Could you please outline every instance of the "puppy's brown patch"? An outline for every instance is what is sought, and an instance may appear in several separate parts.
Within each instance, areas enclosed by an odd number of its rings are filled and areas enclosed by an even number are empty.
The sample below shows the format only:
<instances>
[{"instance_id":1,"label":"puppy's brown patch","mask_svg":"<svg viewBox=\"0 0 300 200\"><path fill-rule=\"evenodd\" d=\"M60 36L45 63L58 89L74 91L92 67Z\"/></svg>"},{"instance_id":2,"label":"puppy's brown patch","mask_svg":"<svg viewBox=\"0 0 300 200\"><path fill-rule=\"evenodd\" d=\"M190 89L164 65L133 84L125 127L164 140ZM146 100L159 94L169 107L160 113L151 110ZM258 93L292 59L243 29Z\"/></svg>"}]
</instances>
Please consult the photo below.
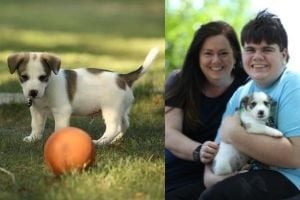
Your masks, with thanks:
<instances>
[{"instance_id":1,"label":"puppy's brown patch","mask_svg":"<svg viewBox=\"0 0 300 200\"><path fill-rule=\"evenodd\" d=\"M105 71L109 71L107 70L106 70L95 68L87 68L86 70L90 73L95 74L99 74Z\"/></svg>"},{"instance_id":2,"label":"puppy's brown patch","mask_svg":"<svg viewBox=\"0 0 300 200\"><path fill-rule=\"evenodd\" d=\"M64 71L65 75L67 84L67 90L69 101L72 102L74 98L75 92L76 94L77 84L77 75L75 71L71 70L66 70Z\"/></svg>"},{"instance_id":3,"label":"puppy's brown patch","mask_svg":"<svg viewBox=\"0 0 300 200\"><path fill-rule=\"evenodd\" d=\"M48 79L51 74L51 70L52 70L47 63L44 62L42 57L41 56L40 60L44 70L45 74L46 77L48 77L44 80L47 81L48 81ZM33 60L34 60L38 57L37 56L35 53L33 56Z\"/></svg>"},{"instance_id":4,"label":"puppy's brown patch","mask_svg":"<svg viewBox=\"0 0 300 200\"><path fill-rule=\"evenodd\" d=\"M48 66L48 68L49 68L56 74L57 74L59 70L61 65L61 61L59 57L55 56L54 54L44 53L42 54L41 55L40 60L43 64L44 65Z\"/></svg>"},{"instance_id":5,"label":"puppy's brown patch","mask_svg":"<svg viewBox=\"0 0 300 200\"><path fill-rule=\"evenodd\" d=\"M11 74L12 74L17 70L19 75L25 71L26 71L27 65L29 61L30 55L29 57L29 53L17 53L19 54L14 54L8 57L8 61L7 59L9 69Z\"/></svg>"},{"instance_id":6,"label":"puppy's brown patch","mask_svg":"<svg viewBox=\"0 0 300 200\"><path fill-rule=\"evenodd\" d=\"M25 79L23 78L25 74L28 78L28 75L26 74L25 73L27 69L28 65L28 64L30 57L28 53L26 53L25 55L24 53L24 58L18 66L17 69L18 76L21 83L23 83L29 79L27 78Z\"/></svg>"},{"instance_id":7,"label":"puppy's brown patch","mask_svg":"<svg viewBox=\"0 0 300 200\"><path fill-rule=\"evenodd\" d=\"M125 90L127 83L127 82L124 78L124 77L119 75L116 80L116 84L117 84L119 88ZM106 71L107 72L113 72L111 71L102 69L94 68L87 68L86 70L91 73L94 74L99 74Z\"/></svg>"},{"instance_id":8,"label":"puppy's brown patch","mask_svg":"<svg viewBox=\"0 0 300 200\"><path fill-rule=\"evenodd\" d=\"M125 74L119 74L119 77L124 80L125 80L125 81L130 88L134 82L135 81L138 79L141 74L141 72L143 68L142 66L140 67L136 70L132 72ZM117 81L118 83L118 80Z\"/></svg>"},{"instance_id":9,"label":"puppy's brown patch","mask_svg":"<svg viewBox=\"0 0 300 200\"><path fill-rule=\"evenodd\" d=\"M125 90L127 84L130 88L134 82L135 81L138 79L141 74L143 68L141 65L141 67L134 71L126 74L119 74L116 80L116 83L120 89ZM100 69L94 68L87 68L86 70L91 73L93 74L97 74L101 73L105 71L109 72L113 72L112 71Z\"/></svg>"},{"instance_id":10,"label":"puppy's brown patch","mask_svg":"<svg viewBox=\"0 0 300 200\"><path fill-rule=\"evenodd\" d=\"M127 85L126 81L123 77L119 76L118 76L116 80L116 82L119 88L125 90L126 89L126 85Z\"/></svg>"}]
</instances>

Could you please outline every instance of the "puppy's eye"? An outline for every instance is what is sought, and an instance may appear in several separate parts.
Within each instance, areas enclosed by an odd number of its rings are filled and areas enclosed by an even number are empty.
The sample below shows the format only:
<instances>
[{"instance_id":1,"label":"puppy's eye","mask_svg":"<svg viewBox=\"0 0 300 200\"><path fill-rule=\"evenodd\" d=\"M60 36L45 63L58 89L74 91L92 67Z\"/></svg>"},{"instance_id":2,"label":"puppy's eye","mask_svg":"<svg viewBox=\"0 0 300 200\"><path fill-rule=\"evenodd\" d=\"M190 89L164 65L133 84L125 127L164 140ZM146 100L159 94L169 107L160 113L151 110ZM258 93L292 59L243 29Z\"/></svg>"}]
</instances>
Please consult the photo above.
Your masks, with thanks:
<instances>
[{"instance_id":1,"label":"puppy's eye","mask_svg":"<svg viewBox=\"0 0 300 200\"><path fill-rule=\"evenodd\" d=\"M256 102L251 102L250 104L250 108L254 108L257 104Z\"/></svg>"},{"instance_id":2,"label":"puppy's eye","mask_svg":"<svg viewBox=\"0 0 300 200\"><path fill-rule=\"evenodd\" d=\"M30 78L26 75L21 75L20 78L22 82L24 82L28 80Z\"/></svg>"},{"instance_id":3,"label":"puppy's eye","mask_svg":"<svg viewBox=\"0 0 300 200\"><path fill-rule=\"evenodd\" d=\"M265 101L263 102L265 106L269 107L270 106L270 102Z\"/></svg>"},{"instance_id":4,"label":"puppy's eye","mask_svg":"<svg viewBox=\"0 0 300 200\"><path fill-rule=\"evenodd\" d=\"M48 77L45 75L41 75L40 77L39 75L39 80L43 82L44 82L48 81Z\"/></svg>"}]
</instances>

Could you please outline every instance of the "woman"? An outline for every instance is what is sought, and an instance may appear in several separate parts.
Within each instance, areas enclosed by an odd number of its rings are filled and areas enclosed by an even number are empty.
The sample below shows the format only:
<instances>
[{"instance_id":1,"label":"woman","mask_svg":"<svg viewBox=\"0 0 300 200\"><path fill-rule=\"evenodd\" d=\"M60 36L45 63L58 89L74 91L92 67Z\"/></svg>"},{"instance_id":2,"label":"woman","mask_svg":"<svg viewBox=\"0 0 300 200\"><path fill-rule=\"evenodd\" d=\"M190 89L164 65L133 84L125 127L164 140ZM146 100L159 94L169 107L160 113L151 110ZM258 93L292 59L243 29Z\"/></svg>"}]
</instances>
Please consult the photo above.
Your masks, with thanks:
<instances>
[{"instance_id":1,"label":"woman","mask_svg":"<svg viewBox=\"0 0 300 200\"><path fill-rule=\"evenodd\" d=\"M203 180L204 164L211 160L217 151L219 145L213 142L228 100L236 89L246 81L247 76L241 65L241 49L235 32L229 24L221 21L215 21L201 26L196 32L185 58L182 70L172 73L166 84L165 119L165 129L166 195L166 199L197 199L204 189ZM200 151L202 155L200 162Z\"/></svg>"}]
</instances>

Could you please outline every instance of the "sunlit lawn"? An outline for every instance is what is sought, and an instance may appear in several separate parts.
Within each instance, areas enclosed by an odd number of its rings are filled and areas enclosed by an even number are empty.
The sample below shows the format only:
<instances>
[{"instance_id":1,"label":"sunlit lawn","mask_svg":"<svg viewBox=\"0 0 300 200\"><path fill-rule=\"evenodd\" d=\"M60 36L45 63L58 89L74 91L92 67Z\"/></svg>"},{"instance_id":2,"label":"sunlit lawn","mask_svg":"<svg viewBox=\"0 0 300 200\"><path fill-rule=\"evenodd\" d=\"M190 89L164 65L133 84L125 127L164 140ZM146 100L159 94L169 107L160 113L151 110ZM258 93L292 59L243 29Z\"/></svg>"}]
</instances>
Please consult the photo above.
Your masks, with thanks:
<instances>
[{"instance_id":1,"label":"sunlit lawn","mask_svg":"<svg viewBox=\"0 0 300 200\"><path fill-rule=\"evenodd\" d=\"M28 1L2 0L0 8L0 92L21 92L16 76L10 75L6 63L7 57L10 53L20 51L43 51L55 53L62 58L62 68L88 67L97 67L122 72L128 72L135 69L141 65L147 53L152 47L157 46L161 49L160 53L152 68L135 85L135 100L130 117L131 125L124 139L115 145L96 148L96 161L95 166L85 173L68 175L58 178L54 177L45 167L43 159L43 147L46 140L53 130L54 123L53 119L49 119L46 125L43 141L32 144L22 143L22 138L30 132L30 112L24 105L13 104L0 106L0 167L8 170L13 173L16 179L15 185L8 174L0 172L0 199L51 199L55 200L70 199L164 199L164 163L163 152L164 138L163 95L164 73L164 1L159 0L149 1L141 1L137 0L121 1L91 0L85 1L75 0ZM98 138L103 132L105 127L100 119L80 118L76 117L71 119L71 124L89 132L93 138Z\"/></svg>"},{"instance_id":2,"label":"sunlit lawn","mask_svg":"<svg viewBox=\"0 0 300 200\"><path fill-rule=\"evenodd\" d=\"M19 51L45 51L57 53L62 58L63 66L70 68L81 66L92 66L106 68L123 72L129 71L139 66L143 60L148 50L155 45L161 47L161 55L158 64L156 62L157 73L162 73L164 69L164 11L164 1L158 0L142 3L137 0L126 1L126 3L116 1L96 0L83 1L77 0L73 1L69 0L57 1L59 0L41 1L34 0L28 1L10 1L1 1L0 14L0 79L1 83L11 80L6 65L6 59L9 53ZM158 87L162 87L163 81L156 81Z\"/></svg>"}]
</instances>

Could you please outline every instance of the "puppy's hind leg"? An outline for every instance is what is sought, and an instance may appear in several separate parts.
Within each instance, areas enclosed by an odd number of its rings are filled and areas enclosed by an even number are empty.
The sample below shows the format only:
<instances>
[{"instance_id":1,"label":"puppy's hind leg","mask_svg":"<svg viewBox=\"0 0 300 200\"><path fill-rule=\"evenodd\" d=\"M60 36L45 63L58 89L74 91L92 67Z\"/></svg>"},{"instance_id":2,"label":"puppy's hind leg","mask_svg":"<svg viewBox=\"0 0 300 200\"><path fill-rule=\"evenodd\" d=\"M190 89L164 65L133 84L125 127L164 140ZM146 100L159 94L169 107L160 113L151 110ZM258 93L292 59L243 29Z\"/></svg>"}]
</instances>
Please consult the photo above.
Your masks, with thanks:
<instances>
[{"instance_id":1,"label":"puppy's hind leg","mask_svg":"<svg viewBox=\"0 0 300 200\"><path fill-rule=\"evenodd\" d=\"M127 113L122 117L122 121L119 134L117 135L111 143L113 143L121 139L124 135L129 126L129 120L128 113Z\"/></svg>"},{"instance_id":2,"label":"puppy's hind leg","mask_svg":"<svg viewBox=\"0 0 300 200\"><path fill-rule=\"evenodd\" d=\"M34 105L30 107L31 117L32 117L31 122L31 126L32 130L30 135L23 138L23 141L28 142L33 142L41 139L42 137L42 132L44 129L47 117L47 113L39 109L37 109Z\"/></svg>"},{"instance_id":3,"label":"puppy's hind leg","mask_svg":"<svg viewBox=\"0 0 300 200\"><path fill-rule=\"evenodd\" d=\"M121 104L123 108L122 120L118 131L118 134L111 143L113 143L121 139L122 138L129 127L129 116L128 116L130 112L132 104L134 100L134 97L132 91L129 91L126 95L124 100Z\"/></svg>"},{"instance_id":4,"label":"puppy's hind leg","mask_svg":"<svg viewBox=\"0 0 300 200\"><path fill-rule=\"evenodd\" d=\"M106 129L103 135L100 139L96 140L93 140L93 142L97 145L103 145L111 143L113 141L120 131L121 123L121 117L119 112L116 112L116 110L109 108L106 108L102 109L102 115L105 122L106 128Z\"/></svg>"}]
</instances>

